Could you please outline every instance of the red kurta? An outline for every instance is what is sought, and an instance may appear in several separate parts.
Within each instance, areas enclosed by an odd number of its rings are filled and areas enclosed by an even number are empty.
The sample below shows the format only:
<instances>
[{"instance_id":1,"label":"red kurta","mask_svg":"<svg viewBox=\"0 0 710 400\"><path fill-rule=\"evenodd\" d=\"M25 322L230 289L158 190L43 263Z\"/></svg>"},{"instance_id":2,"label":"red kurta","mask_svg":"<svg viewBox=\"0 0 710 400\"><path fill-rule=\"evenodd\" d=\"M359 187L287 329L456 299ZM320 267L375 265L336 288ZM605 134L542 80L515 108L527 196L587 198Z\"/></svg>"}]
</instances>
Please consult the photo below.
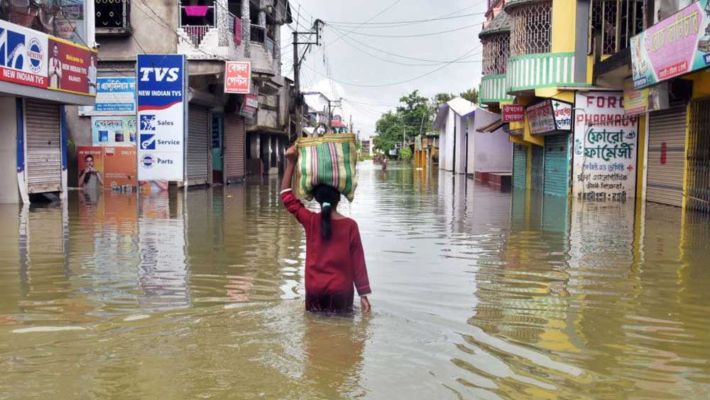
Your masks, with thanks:
<instances>
[{"instance_id":1,"label":"red kurta","mask_svg":"<svg viewBox=\"0 0 710 400\"><path fill-rule=\"evenodd\" d=\"M282 200L286 208L303 225L306 235L306 308L310 311L322 311L345 312L352 311L352 307L355 287L360 296L371 293L365 260L358 225L354 220L348 218L342 219L332 219L332 237L328 240L322 240L320 231L321 214L309 211L293 194L289 189L281 194Z\"/></svg>"}]
</instances>

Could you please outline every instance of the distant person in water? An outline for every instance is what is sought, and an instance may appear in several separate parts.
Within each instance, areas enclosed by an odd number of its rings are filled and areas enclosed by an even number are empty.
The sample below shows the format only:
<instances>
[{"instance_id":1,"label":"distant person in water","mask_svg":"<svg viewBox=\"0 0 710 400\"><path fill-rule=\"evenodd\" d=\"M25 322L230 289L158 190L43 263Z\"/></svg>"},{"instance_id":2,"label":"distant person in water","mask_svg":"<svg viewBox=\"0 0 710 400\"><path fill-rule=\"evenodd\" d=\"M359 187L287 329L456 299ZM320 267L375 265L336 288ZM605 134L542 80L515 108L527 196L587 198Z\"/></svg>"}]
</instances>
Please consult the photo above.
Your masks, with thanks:
<instances>
[{"instance_id":1,"label":"distant person in water","mask_svg":"<svg viewBox=\"0 0 710 400\"><path fill-rule=\"evenodd\" d=\"M382 169L383 171L387 169L387 159L388 158L384 157L382 159Z\"/></svg>"},{"instance_id":2,"label":"distant person in water","mask_svg":"<svg viewBox=\"0 0 710 400\"><path fill-rule=\"evenodd\" d=\"M314 213L305 208L301 201L292 192L291 183L298 155L295 147L290 147L286 153L286 167L282 183L281 198L286 208L304 227L306 235L306 310L315 312L348 313L353 312L354 288L357 290L363 312L369 312L371 308L367 295L371 293L365 259L358 226L355 221L338 213L337 208L341 195L334 187L323 185L314 187L314 197L321 207L321 213Z\"/></svg>"}]
</instances>

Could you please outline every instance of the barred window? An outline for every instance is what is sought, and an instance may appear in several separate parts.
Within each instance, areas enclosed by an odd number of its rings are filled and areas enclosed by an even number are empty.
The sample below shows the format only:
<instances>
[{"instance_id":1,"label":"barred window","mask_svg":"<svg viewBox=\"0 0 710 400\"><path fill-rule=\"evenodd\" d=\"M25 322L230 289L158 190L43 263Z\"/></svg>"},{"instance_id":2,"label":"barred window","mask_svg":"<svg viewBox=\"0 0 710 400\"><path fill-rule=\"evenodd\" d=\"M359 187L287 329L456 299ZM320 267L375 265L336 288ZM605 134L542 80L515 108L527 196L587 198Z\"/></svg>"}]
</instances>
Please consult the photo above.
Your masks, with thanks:
<instances>
[{"instance_id":1,"label":"barred window","mask_svg":"<svg viewBox=\"0 0 710 400\"><path fill-rule=\"evenodd\" d=\"M546 53L550 51L552 20L552 1L536 1L525 4L522 4L514 8L510 9L509 13L512 19L511 36L511 55L517 55Z\"/></svg>"},{"instance_id":2,"label":"barred window","mask_svg":"<svg viewBox=\"0 0 710 400\"><path fill-rule=\"evenodd\" d=\"M504 74L506 71L506 66L510 52L510 35L507 33L493 34L482 39L483 51L483 75L489 75Z\"/></svg>"},{"instance_id":3,"label":"barred window","mask_svg":"<svg viewBox=\"0 0 710 400\"><path fill-rule=\"evenodd\" d=\"M630 38L636 35L642 31L644 27L644 0L592 0L591 5L590 28L590 53L593 48L592 43L593 40L600 40L602 54L609 55L617 53L629 47Z\"/></svg>"}]
</instances>

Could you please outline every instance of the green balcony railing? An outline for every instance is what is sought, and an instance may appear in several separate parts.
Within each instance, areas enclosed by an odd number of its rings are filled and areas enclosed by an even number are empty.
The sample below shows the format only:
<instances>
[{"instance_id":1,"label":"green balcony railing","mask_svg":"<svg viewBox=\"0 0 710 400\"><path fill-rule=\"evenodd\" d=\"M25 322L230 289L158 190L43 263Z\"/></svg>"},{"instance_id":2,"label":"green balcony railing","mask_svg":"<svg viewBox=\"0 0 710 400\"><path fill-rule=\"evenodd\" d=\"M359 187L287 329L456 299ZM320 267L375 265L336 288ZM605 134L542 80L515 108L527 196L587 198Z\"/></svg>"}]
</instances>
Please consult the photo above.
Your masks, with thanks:
<instances>
[{"instance_id":1,"label":"green balcony railing","mask_svg":"<svg viewBox=\"0 0 710 400\"><path fill-rule=\"evenodd\" d=\"M511 93L542 88L572 86L578 86L585 83L574 83L574 53L570 52L568 53L555 53L533 54L515 56L511 56L508 61L506 78L506 92Z\"/></svg>"},{"instance_id":2,"label":"green balcony railing","mask_svg":"<svg viewBox=\"0 0 710 400\"><path fill-rule=\"evenodd\" d=\"M479 92L479 100L481 104L485 104L510 102L515 98L507 94L506 75L504 74L499 74L497 75L488 75L482 77Z\"/></svg>"}]
</instances>

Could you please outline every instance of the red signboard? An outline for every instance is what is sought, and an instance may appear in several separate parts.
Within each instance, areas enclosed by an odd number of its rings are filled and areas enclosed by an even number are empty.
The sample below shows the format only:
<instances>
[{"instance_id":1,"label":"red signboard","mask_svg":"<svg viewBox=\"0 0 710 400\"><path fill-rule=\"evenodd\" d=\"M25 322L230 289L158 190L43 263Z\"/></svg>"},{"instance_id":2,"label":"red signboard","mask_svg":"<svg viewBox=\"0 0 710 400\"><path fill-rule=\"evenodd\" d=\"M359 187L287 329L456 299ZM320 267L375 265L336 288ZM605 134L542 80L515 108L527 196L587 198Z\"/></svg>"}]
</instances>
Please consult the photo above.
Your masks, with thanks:
<instances>
[{"instance_id":1,"label":"red signboard","mask_svg":"<svg viewBox=\"0 0 710 400\"><path fill-rule=\"evenodd\" d=\"M49 89L83 95L95 95L96 81L96 54L86 48L78 46L66 41L50 37L49 40L49 64L48 75L49 79L48 86Z\"/></svg>"},{"instance_id":2,"label":"red signboard","mask_svg":"<svg viewBox=\"0 0 710 400\"><path fill-rule=\"evenodd\" d=\"M520 105L510 104L512 105L503 105L502 112L502 122L506 123L513 122L524 121L525 111L524 106Z\"/></svg>"},{"instance_id":3,"label":"red signboard","mask_svg":"<svg viewBox=\"0 0 710 400\"><path fill-rule=\"evenodd\" d=\"M249 94L251 91L251 65L250 61L227 61L225 67L224 92L234 94Z\"/></svg>"}]
</instances>

